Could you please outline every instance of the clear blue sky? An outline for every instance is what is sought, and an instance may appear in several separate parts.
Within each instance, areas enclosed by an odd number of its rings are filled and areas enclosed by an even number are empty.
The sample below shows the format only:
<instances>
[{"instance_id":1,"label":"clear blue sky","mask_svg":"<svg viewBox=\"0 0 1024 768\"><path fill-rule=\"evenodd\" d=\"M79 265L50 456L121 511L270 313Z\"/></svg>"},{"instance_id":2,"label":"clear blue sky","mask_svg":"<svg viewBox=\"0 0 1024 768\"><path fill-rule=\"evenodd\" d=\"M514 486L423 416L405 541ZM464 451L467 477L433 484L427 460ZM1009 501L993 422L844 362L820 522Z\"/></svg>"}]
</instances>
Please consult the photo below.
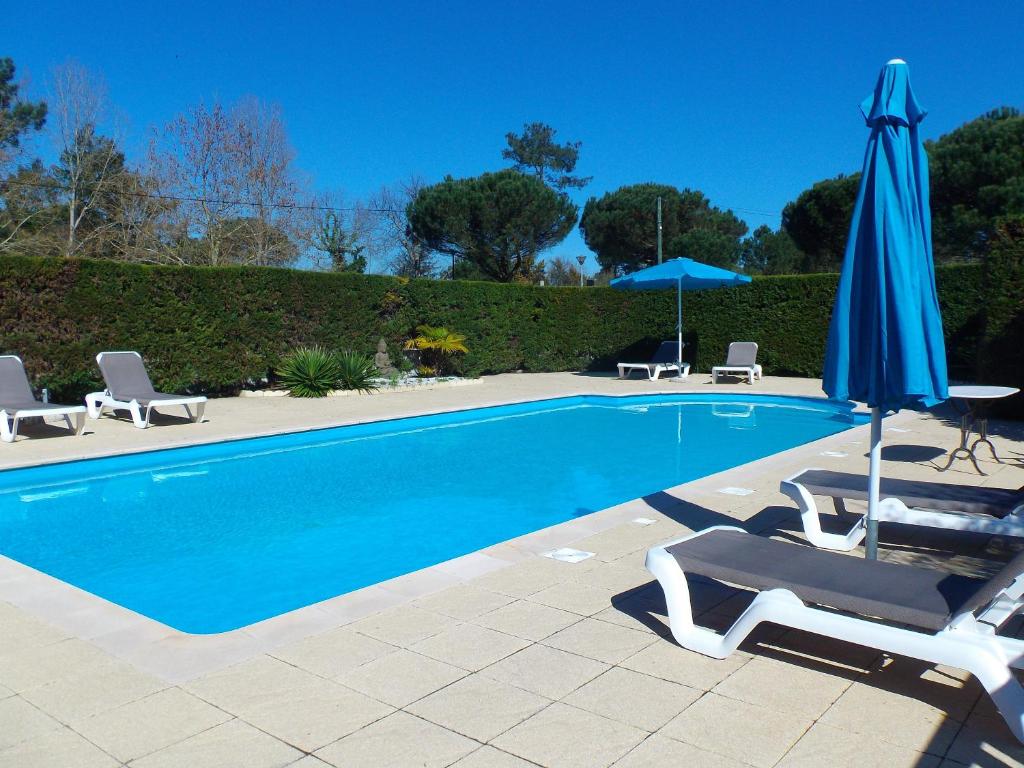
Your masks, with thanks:
<instances>
[{"instance_id":1,"label":"clear blue sky","mask_svg":"<svg viewBox=\"0 0 1024 768\"><path fill-rule=\"evenodd\" d=\"M38 95L52 66L72 57L105 77L112 101L129 120L129 149L142 147L148 127L163 124L198 100L232 100L249 93L282 105L300 165L321 189L342 189L351 200L415 174L430 181L500 169L504 134L528 121L548 122L566 139L583 141L579 172L595 178L577 202L628 183L654 181L703 190L718 206L733 208L750 226L777 225L782 206L815 180L858 169L867 135L856 106L870 92L882 63L895 56L909 61L917 94L930 111L924 134L933 138L998 105L1024 106L1020 32L1024 27L1024 2L753 3L491 2L265 2L261 1L89 3L20 1L5 8L2 55L11 55ZM586 250L577 232L549 255L581 254Z\"/></svg>"}]
</instances>

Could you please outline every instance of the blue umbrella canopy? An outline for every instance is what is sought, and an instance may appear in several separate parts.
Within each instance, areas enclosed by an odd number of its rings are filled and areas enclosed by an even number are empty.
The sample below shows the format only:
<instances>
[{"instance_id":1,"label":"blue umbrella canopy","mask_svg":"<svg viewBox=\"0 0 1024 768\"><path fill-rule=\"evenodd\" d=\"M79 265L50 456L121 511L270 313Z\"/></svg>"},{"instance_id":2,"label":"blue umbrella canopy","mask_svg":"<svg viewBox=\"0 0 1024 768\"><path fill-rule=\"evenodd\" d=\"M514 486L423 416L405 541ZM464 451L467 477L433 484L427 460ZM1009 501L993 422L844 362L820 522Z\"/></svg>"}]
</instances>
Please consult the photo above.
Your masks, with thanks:
<instances>
[{"instance_id":1,"label":"blue umbrella canopy","mask_svg":"<svg viewBox=\"0 0 1024 768\"><path fill-rule=\"evenodd\" d=\"M926 113L914 96L906 63L895 59L883 67L873 94L861 106L870 134L828 337L823 386L830 397L863 402L884 412L932 406L947 398L946 360L940 311L936 294L932 251L927 158L918 128Z\"/></svg>"},{"instance_id":2,"label":"blue umbrella canopy","mask_svg":"<svg viewBox=\"0 0 1024 768\"><path fill-rule=\"evenodd\" d=\"M682 348L682 291L688 291L738 285L751 282L751 277L702 263L683 257L678 257L613 280L609 286L622 290L654 290L675 288L677 292L677 362L682 372L681 352Z\"/></svg>"},{"instance_id":3,"label":"blue umbrella canopy","mask_svg":"<svg viewBox=\"0 0 1024 768\"><path fill-rule=\"evenodd\" d=\"M883 66L873 94L860 106L870 133L827 341L823 388L830 397L863 402L872 408L869 498L866 532L866 556L877 557L877 515L882 413L901 409L933 406L947 398L946 360L940 311L936 294L932 251L927 158L918 129L926 114L913 93L906 63L896 58Z\"/></svg>"}]
</instances>

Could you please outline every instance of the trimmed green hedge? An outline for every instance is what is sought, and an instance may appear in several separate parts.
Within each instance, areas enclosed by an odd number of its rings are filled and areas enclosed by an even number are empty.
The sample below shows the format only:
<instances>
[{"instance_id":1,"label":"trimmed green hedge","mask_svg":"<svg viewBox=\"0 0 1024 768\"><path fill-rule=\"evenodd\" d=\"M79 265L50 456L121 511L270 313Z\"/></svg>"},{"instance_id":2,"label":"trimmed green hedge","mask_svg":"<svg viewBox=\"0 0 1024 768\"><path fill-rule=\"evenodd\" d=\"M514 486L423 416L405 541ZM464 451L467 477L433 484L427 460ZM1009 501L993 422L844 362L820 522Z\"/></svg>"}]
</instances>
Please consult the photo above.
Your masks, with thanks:
<instances>
[{"instance_id":1,"label":"trimmed green hedge","mask_svg":"<svg viewBox=\"0 0 1024 768\"><path fill-rule=\"evenodd\" d=\"M258 268L160 267L101 261L2 257L0 261L0 349L21 355L38 385L50 387L56 399L73 400L100 384L93 355L104 349L136 349L144 355L157 386L173 391L231 392L268 376L289 347L314 343L372 353L379 337L387 338L393 352L422 323L445 326L465 334L471 351L457 363L466 375L512 371L608 370L620 359L645 359L660 341L674 336L675 302L674 292L621 292L605 288L550 288L477 282L452 282ZM730 340L757 340L766 374L820 376L836 275L759 277L749 286L685 294L683 308L688 357L702 371L721 361ZM985 324L979 308L985 307L986 275L979 266L940 267L938 281L953 378L974 379ZM1024 288L1017 284L1003 287L1020 294Z\"/></svg>"}]
</instances>

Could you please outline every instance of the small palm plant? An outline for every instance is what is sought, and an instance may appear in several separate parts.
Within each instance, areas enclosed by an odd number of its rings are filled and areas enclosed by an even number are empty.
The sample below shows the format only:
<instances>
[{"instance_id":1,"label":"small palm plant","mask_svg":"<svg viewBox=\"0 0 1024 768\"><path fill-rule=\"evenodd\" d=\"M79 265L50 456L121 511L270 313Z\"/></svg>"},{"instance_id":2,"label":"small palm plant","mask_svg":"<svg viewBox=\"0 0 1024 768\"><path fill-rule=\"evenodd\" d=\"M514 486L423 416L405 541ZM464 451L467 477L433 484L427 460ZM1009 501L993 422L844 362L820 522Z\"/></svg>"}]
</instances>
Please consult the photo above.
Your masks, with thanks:
<instances>
[{"instance_id":1,"label":"small palm plant","mask_svg":"<svg viewBox=\"0 0 1024 768\"><path fill-rule=\"evenodd\" d=\"M292 396L306 398L326 397L337 386L341 371L337 357L330 351L319 345L313 346L295 348L283 358L276 372L281 385L289 390Z\"/></svg>"},{"instance_id":2,"label":"small palm plant","mask_svg":"<svg viewBox=\"0 0 1024 768\"><path fill-rule=\"evenodd\" d=\"M341 389L362 392L370 392L379 388L374 380L379 374L372 358L356 352L347 350L339 353L336 357L339 368L338 382Z\"/></svg>"},{"instance_id":3,"label":"small palm plant","mask_svg":"<svg viewBox=\"0 0 1024 768\"><path fill-rule=\"evenodd\" d=\"M406 342L405 348L418 350L422 352L426 363L421 368L433 369L437 374L448 370L451 358L457 354L464 354L468 352L468 348L465 343L466 338L463 334L455 333L444 327L435 327L427 325L421 325L417 327L418 335Z\"/></svg>"}]
</instances>

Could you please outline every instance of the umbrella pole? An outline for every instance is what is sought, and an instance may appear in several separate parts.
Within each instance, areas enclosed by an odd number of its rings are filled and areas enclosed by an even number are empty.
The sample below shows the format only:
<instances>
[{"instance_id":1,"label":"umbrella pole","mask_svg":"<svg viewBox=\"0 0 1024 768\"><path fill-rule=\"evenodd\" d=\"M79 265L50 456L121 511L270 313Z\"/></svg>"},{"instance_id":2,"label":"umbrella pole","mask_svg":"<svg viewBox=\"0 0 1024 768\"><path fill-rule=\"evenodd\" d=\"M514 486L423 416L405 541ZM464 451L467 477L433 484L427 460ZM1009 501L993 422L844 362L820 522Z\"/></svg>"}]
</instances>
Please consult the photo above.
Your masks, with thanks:
<instances>
[{"instance_id":1,"label":"umbrella pole","mask_svg":"<svg viewBox=\"0 0 1024 768\"><path fill-rule=\"evenodd\" d=\"M682 286L682 279L678 279L677 302L677 365L678 363L677 376L679 379L683 379L682 368L682 310L681 306Z\"/></svg>"},{"instance_id":2,"label":"umbrella pole","mask_svg":"<svg viewBox=\"0 0 1024 768\"><path fill-rule=\"evenodd\" d=\"M878 521L877 516L879 500L881 448L881 407L872 407L871 420L868 501L868 510L866 524L865 557L872 560L877 560L878 536Z\"/></svg>"}]
</instances>

